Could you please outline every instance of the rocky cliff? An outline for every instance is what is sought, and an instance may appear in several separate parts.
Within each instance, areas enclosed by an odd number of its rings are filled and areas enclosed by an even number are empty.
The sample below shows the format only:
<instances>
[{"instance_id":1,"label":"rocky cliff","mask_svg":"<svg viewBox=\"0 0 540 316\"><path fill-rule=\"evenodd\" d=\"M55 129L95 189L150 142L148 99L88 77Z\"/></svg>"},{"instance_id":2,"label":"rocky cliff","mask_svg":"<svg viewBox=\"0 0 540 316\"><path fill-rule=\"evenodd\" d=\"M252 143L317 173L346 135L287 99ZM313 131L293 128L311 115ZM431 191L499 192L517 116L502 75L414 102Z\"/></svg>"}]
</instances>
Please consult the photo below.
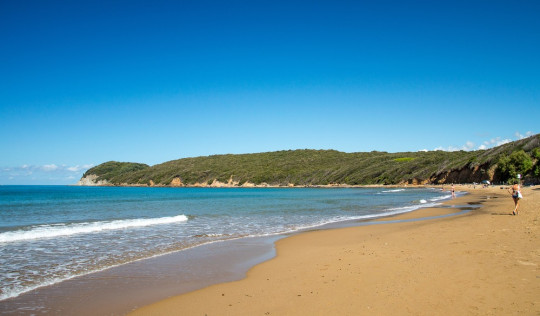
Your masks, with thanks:
<instances>
[{"instance_id":1,"label":"rocky cliff","mask_svg":"<svg viewBox=\"0 0 540 316\"><path fill-rule=\"evenodd\" d=\"M98 180L98 176L94 174L90 174L85 176L84 176L74 185L83 186L107 186L112 185L105 179L102 180Z\"/></svg>"}]
</instances>

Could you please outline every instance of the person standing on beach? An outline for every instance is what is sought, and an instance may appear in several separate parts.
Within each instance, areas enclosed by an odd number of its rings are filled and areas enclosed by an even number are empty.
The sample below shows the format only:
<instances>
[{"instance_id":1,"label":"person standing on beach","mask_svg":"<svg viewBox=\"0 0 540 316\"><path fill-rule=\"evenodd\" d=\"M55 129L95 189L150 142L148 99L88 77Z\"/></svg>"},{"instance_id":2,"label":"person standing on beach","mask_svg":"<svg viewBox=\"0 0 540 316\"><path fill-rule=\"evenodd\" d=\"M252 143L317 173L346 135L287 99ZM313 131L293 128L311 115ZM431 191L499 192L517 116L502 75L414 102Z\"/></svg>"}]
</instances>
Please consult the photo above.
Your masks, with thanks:
<instances>
[{"instance_id":1,"label":"person standing on beach","mask_svg":"<svg viewBox=\"0 0 540 316\"><path fill-rule=\"evenodd\" d=\"M451 190L452 198L455 198L456 197L455 193L455 189L453 184L452 183Z\"/></svg>"},{"instance_id":2,"label":"person standing on beach","mask_svg":"<svg viewBox=\"0 0 540 316\"><path fill-rule=\"evenodd\" d=\"M522 197L522 195L520 191L520 187L519 184L514 184L511 189L508 190L512 197L514 201L515 205L515 209L512 211L512 215L517 215L518 213L519 201Z\"/></svg>"}]
</instances>

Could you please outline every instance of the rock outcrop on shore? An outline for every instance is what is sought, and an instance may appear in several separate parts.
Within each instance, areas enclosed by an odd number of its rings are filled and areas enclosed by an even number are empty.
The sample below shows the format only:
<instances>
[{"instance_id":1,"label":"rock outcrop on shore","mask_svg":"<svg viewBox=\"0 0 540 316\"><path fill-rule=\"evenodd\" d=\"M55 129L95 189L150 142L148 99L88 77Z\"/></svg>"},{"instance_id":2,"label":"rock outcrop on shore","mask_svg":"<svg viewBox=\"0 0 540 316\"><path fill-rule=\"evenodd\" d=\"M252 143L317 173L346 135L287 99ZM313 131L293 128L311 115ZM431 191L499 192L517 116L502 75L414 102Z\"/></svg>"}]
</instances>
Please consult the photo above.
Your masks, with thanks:
<instances>
[{"instance_id":1,"label":"rock outcrop on shore","mask_svg":"<svg viewBox=\"0 0 540 316\"><path fill-rule=\"evenodd\" d=\"M90 174L81 178L75 185L80 186L115 186L138 187L190 187L213 188L226 188L239 187L248 188L281 187L296 187L295 185L290 183L284 186L282 185L271 185L266 183L256 184L249 182L245 182L241 184L235 181L223 182L216 180L212 181L212 183L201 183L197 182L193 184L185 184L178 178L173 179L169 185L157 184L154 181L150 180L148 184L134 184L130 183L112 184L105 180L97 180L98 176L94 174ZM327 187L346 186L348 185L320 185L319 187Z\"/></svg>"},{"instance_id":2,"label":"rock outcrop on shore","mask_svg":"<svg viewBox=\"0 0 540 316\"><path fill-rule=\"evenodd\" d=\"M78 186L107 186L111 185L106 179L98 180L98 176L94 174L90 174L85 176L84 176L75 184Z\"/></svg>"}]
</instances>

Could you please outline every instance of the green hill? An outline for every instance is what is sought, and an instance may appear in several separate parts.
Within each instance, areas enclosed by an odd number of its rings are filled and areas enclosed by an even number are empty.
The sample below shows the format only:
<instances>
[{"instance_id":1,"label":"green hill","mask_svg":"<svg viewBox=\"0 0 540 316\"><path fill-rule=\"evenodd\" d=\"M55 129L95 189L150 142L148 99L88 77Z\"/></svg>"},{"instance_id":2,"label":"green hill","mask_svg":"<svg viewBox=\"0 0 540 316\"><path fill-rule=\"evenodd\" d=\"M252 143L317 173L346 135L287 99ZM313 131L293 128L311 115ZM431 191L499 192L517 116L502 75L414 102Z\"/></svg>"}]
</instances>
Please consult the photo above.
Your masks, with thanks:
<instances>
[{"instance_id":1,"label":"green hill","mask_svg":"<svg viewBox=\"0 0 540 316\"><path fill-rule=\"evenodd\" d=\"M292 184L297 185L320 185L337 184L360 185L374 184L461 183L479 182L483 180L498 181L506 181L521 169L529 182L538 182L540 134L487 150L446 152L442 151L389 153L376 151L364 153L346 153L333 150L293 150L251 154L223 155L179 159L152 166L137 163L107 162L90 169L82 177L92 176L94 182L101 180L113 185L207 185L226 182L230 185L263 184L287 186ZM531 164L530 168L520 169L516 167L511 169L516 159L529 159ZM521 152L526 156L519 156ZM509 168L500 168L504 165Z\"/></svg>"}]
</instances>

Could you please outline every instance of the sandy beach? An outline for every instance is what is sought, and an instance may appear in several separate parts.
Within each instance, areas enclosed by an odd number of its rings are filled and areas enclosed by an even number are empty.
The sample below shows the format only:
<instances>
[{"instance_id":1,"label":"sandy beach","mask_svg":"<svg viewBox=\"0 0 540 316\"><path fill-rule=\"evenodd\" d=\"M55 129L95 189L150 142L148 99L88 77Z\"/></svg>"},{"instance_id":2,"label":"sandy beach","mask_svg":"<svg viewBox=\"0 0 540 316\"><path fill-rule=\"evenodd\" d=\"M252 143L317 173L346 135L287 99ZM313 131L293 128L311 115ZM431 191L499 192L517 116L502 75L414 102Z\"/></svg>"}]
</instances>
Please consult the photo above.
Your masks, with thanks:
<instances>
[{"instance_id":1,"label":"sandy beach","mask_svg":"<svg viewBox=\"0 0 540 316\"><path fill-rule=\"evenodd\" d=\"M442 218L416 221L305 232L276 242L277 256L273 259L253 267L248 273L246 278L239 281L214 285L197 291L174 297L138 309L129 315L385 315L540 315L540 243L539 234L540 188L524 188L519 216L512 216L513 202L508 193L499 186L487 188L464 186L455 189L469 191L468 195L445 202L446 207L423 209L411 213L379 220L383 222L397 219L422 218L460 211L464 207L477 204L481 206L465 214Z\"/></svg>"}]
</instances>

